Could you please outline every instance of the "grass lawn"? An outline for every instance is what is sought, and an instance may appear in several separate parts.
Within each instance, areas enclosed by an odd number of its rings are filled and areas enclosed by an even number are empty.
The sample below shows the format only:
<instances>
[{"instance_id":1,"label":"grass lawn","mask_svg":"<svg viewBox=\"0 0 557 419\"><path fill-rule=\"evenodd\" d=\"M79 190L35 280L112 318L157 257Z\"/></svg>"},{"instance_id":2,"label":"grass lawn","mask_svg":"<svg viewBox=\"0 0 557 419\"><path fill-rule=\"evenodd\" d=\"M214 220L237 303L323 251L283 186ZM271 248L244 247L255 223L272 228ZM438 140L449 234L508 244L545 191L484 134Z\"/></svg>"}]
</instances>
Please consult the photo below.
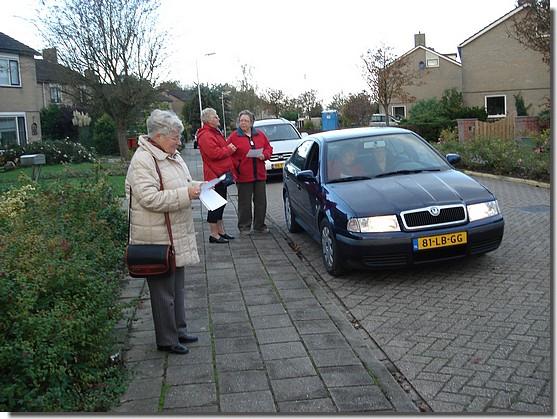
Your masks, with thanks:
<instances>
[{"instance_id":1,"label":"grass lawn","mask_svg":"<svg viewBox=\"0 0 557 419\"><path fill-rule=\"evenodd\" d=\"M46 165L42 167L40 172L39 183L57 181L62 181L76 183L95 176L99 173L104 173L108 175L108 179L110 184L113 188L115 195L123 197L125 193L124 186L126 171L126 167L120 162L102 163L98 164L90 163ZM0 173L0 191L4 191L20 184L19 176L25 175L32 178L33 169L30 167L20 167L14 170Z\"/></svg>"}]
</instances>

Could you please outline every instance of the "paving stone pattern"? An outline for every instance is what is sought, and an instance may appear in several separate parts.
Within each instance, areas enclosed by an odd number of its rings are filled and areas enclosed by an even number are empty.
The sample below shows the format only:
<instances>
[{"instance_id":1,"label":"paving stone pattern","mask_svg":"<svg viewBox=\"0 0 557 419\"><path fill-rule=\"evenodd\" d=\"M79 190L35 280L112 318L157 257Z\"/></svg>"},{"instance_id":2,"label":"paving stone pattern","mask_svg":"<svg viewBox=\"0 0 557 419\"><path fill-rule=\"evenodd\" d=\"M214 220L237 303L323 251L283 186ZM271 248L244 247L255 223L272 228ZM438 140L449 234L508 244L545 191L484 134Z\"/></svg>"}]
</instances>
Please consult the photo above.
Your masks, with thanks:
<instances>
[{"instance_id":1,"label":"paving stone pattern","mask_svg":"<svg viewBox=\"0 0 557 419\"><path fill-rule=\"evenodd\" d=\"M506 221L504 240L499 249L484 256L432 266L386 271L353 272L339 278L326 274L321 261L320 246L305 234L290 234L284 229L281 182L269 182L269 213L275 224L313 270L320 283L359 324L371 347L375 346L374 354L387 365L392 364L434 412L485 412L552 413L550 258L550 190L505 180L476 177L497 196ZM324 356L316 355L317 362L321 362Z\"/></svg>"},{"instance_id":2,"label":"paving stone pattern","mask_svg":"<svg viewBox=\"0 0 557 419\"><path fill-rule=\"evenodd\" d=\"M154 413L182 414L205 413L272 413L276 412L325 413L344 413L417 412L417 408L367 346L362 336L355 332L348 319L307 270L300 270L298 257L291 251L280 232L276 232L239 237L236 226L235 197L231 196L231 203L226 207L224 220L229 232L238 236L229 245L209 244L205 210L196 202L194 210L201 264L187 268L186 297L188 332L200 337L199 342L188 345L190 353L185 356L156 351L148 290L143 280L130 280L141 299L129 327L124 360L133 375L128 389L113 412L133 414ZM201 178L201 169L194 150L187 152L194 177Z\"/></svg>"}]
</instances>

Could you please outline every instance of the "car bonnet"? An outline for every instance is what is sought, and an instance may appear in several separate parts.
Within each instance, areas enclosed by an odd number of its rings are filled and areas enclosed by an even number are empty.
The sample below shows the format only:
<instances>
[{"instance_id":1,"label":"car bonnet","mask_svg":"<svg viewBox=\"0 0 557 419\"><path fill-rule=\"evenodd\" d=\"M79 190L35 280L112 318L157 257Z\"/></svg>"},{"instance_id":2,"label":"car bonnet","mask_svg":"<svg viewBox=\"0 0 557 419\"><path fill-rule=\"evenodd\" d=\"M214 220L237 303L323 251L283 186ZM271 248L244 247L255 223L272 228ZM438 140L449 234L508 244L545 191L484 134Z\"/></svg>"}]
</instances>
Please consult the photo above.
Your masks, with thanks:
<instances>
[{"instance_id":1,"label":"car bonnet","mask_svg":"<svg viewBox=\"0 0 557 419\"><path fill-rule=\"evenodd\" d=\"M349 182L328 184L327 187L333 195L328 199L335 200L334 194L352 209L354 216L381 215L397 213L406 210L427 207L433 205L463 204L484 201L493 199L493 195L484 187L476 181L463 173L453 170L447 170L439 172L425 172L414 174L393 176L382 178Z\"/></svg>"}]
</instances>

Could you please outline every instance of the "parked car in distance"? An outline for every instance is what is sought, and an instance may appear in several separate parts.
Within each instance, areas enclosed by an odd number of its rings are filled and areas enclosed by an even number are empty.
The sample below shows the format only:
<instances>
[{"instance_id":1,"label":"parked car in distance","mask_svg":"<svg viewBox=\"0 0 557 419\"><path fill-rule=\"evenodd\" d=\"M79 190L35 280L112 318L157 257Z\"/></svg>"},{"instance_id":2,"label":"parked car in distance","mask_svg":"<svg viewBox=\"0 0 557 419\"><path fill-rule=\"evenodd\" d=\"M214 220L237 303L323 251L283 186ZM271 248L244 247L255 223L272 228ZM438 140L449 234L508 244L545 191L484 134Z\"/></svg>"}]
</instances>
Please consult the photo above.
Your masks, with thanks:
<instances>
[{"instance_id":1,"label":"parked car in distance","mask_svg":"<svg viewBox=\"0 0 557 419\"><path fill-rule=\"evenodd\" d=\"M370 121L369 126L372 127L382 127L386 126L386 118L387 118L385 114L373 114ZM399 124L400 120L397 119L390 115L389 116L389 125L392 126L396 126Z\"/></svg>"},{"instance_id":2,"label":"parked car in distance","mask_svg":"<svg viewBox=\"0 0 557 419\"><path fill-rule=\"evenodd\" d=\"M282 175L282 170L286 161L295 149L303 140L302 135L291 122L283 118L275 118L271 119L266 119L256 120L253 126L264 133L269 140L273 149L273 153L270 160L265 161L266 168L268 175Z\"/></svg>"},{"instance_id":3,"label":"parked car in distance","mask_svg":"<svg viewBox=\"0 0 557 419\"><path fill-rule=\"evenodd\" d=\"M405 129L387 128L357 128L317 133L306 137L286 163L283 173L283 196L286 226L291 233L303 229L321 244L323 262L328 272L337 276L349 267L389 268L439 261L486 253L498 248L503 237L504 221L495 196L485 187L467 175L455 169L452 165L460 160L459 154L442 155L423 139L413 132Z\"/></svg>"}]
</instances>

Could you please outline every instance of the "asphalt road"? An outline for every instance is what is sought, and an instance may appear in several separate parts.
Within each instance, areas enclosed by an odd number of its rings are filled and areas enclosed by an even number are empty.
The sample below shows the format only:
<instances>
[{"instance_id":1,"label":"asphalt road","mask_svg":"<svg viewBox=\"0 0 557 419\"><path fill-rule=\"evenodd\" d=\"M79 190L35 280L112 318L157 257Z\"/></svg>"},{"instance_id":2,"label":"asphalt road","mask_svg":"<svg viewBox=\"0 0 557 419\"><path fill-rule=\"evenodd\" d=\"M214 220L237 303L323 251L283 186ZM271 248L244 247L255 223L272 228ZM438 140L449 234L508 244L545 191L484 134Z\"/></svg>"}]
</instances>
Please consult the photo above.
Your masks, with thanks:
<instances>
[{"instance_id":1,"label":"asphalt road","mask_svg":"<svg viewBox=\"0 0 557 419\"><path fill-rule=\"evenodd\" d=\"M377 356L418 403L426 403L433 412L524 412L548 413L554 411L552 406L550 260L550 190L511 181L476 177L497 196L506 221L504 238L500 249L483 256L433 266L383 271L359 271L337 278L327 275L321 260L320 246L304 233L288 234L284 225L281 179L268 182L268 215L298 253L301 263L308 263L322 284L344 309L354 325L365 337Z\"/></svg>"}]
</instances>

